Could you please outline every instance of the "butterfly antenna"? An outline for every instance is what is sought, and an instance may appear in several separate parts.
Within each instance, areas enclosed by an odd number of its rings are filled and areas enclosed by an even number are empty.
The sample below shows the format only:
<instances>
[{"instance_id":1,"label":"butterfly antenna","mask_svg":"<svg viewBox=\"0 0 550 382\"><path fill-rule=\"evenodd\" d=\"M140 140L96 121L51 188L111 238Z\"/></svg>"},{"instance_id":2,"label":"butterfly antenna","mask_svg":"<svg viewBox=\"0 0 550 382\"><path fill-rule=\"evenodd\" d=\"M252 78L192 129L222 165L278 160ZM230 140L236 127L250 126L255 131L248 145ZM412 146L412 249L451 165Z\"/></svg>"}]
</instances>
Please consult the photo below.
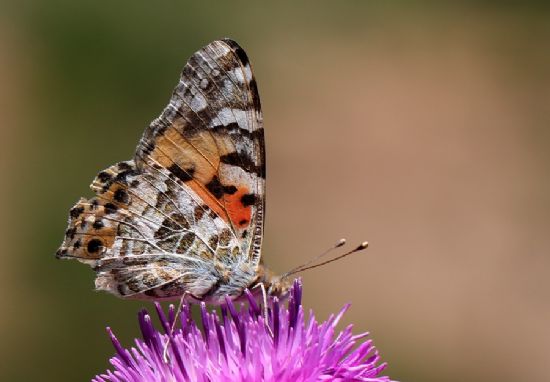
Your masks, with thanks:
<instances>
[{"instance_id":1,"label":"butterfly antenna","mask_svg":"<svg viewBox=\"0 0 550 382\"><path fill-rule=\"evenodd\" d=\"M366 241L364 242L363 242L358 246L354 249L336 257L332 259L310 266L303 266L299 267L292 271L285 274L284 277L286 277L296 273L315 268L319 267L338 260L350 255L356 252L362 251L368 247L368 242Z\"/></svg>"},{"instance_id":2,"label":"butterfly antenna","mask_svg":"<svg viewBox=\"0 0 550 382\"><path fill-rule=\"evenodd\" d=\"M306 262L306 263L292 269L286 273L282 276L283 278L291 274L293 274L299 272L311 264L318 260L322 258L334 250L343 246L346 244L346 240L347 239L343 238L336 243L325 251Z\"/></svg>"}]
</instances>

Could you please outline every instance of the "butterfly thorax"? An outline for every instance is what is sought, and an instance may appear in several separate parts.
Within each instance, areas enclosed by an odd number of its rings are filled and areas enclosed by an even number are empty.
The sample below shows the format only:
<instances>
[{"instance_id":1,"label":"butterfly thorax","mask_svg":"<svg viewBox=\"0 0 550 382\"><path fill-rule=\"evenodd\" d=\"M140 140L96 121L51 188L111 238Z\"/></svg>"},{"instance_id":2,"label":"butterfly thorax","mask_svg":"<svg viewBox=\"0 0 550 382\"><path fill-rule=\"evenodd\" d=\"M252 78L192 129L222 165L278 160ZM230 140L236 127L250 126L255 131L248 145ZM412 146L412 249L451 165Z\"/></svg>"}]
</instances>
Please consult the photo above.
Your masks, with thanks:
<instances>
[{"instance_id":1,"label":"butterfly thorax","mask_svg":"<svg viewBox=\"0 0 550 382\"><path fill-rule=\"evenodd\" d=\"M265 290L268 295L275 297L284 298L290 289L291 283L288 279L277 275L261 263L256 267L252 267L248 264L244 263L234 265L234 267L218 273L217 279L206 293L200 296L191 296L193 299L203 301L212 304L220 304L225 302L226 296L232 299L238 299L243 297L245 289L251 290L253 294L257 295L261 293L261 285L263 284Z\"/></svg>"}]
</instances>

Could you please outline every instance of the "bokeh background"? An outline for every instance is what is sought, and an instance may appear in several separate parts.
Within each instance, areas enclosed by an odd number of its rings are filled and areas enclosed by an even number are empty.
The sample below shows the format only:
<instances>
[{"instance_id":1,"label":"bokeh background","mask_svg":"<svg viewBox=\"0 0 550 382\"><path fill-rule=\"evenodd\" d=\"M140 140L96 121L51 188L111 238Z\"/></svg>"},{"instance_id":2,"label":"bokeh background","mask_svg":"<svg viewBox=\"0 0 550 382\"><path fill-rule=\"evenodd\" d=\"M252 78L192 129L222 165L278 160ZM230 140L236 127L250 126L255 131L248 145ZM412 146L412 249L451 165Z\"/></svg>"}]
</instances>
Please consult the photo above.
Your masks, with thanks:
<instances>
[{"instance_id":1,"label":"bokeh background","mask_svg":"<svg viewBox=\"0 0 550 382\"><path fill-rule=\"evenodd\" d=\"M213 39L228 36L242 43L252 59L262 99L266 131L268 170L267 226L264 253L267 263L280 273L308 260L344 236L353 244L369 239L368 251L304 274L305 303L323 319L350 300L354 305L344 320L360 331L369 330L388 367L387 374L402 381L550 381L550 255L550 10L541 3L481 2L317 2L226 2L66 0L2 2L0 16L0 149L2 216L0 220L1 259L0 274L0 381L84 381L107 368L113 351L103 328L110 324L127 346L138 333L136 311L146 303L122 301L93 291L93 272L81 263L56 261L53 255L63 236L68 210L79 197L92 195L87 187L97 172L115 162L130 158L144 127L161 112L189 55Z\"/></svg>"}]
</instances>

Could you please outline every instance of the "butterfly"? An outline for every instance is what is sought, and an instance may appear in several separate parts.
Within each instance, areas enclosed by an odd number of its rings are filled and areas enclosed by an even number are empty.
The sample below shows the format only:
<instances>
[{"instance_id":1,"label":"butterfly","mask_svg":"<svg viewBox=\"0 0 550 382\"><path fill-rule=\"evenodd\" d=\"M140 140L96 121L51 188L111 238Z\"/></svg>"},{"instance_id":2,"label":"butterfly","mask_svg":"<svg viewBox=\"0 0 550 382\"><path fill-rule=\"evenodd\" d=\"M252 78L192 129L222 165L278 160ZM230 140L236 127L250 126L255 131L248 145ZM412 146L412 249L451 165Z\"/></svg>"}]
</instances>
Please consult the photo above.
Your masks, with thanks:
<instances>
[{"instance_id":1,"label":"butterfly","mask_svg":"<svg viewBox=\"0 0 550 382\"><path fill-rule=\"evenodd\" d=\"M270 296L285 296L291 284L290 275L307 268L303 266L278 277L263 264L261 253L265 215L265 145L260 100L251 65L244 50L233 40L224 39L214 41L193 54L183 69L178 83L165 109L145 130L132 160L120 162L98 173L91 186L96 195L90 199L81 198L70 211L68 225L62 245L56 253L56 258L77 260L90 265L96 273L95 288L128 299L175 299L184 296L188 299L215 304L223 303L226 295L232 299L239 298L245 290L259 286Z\"/></svg>"}]
</instances>

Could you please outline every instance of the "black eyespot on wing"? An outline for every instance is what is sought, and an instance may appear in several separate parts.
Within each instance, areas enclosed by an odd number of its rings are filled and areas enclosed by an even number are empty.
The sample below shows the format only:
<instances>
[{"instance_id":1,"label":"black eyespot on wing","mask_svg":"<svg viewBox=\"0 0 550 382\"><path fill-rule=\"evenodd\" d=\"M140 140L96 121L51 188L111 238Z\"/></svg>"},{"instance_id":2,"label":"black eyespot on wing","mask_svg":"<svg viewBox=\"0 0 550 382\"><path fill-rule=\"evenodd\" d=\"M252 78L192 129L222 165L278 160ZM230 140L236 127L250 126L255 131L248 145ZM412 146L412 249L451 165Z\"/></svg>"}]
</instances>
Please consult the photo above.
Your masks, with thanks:
<instances>
[{"instance_id":1,"label":"black eyespot on wing","mask_svg":"<svg viewBox=\"0 0 550 382\"><path fill-rule=\"evenodd\" d=\"M100 220L96 220L93 224L93 228L98 230L104 227L104 223Z\"/></svg>"},{"instance_id":2,"label":"black eyespot on wing","mask_svg":"<svg viewBox=\"0 0 550 382\"><path fill-rule=\"evenodd\" d=\"M132 166L130 165L126 162L119 162L117 165L119 170L123 171L132 169Z\"/></svg>"},{"instance_id":3,"label":"black eyespot on wing","mask_svg":"<svg viewBox=\"0 0 550 382\"><path fill-rule=\"evenodd\" d=\"M98 180L103 183L104 183L111 179L112 178L111 174L108 173L104 171L101 171L97 176Z\"/></svg>"},{"instance_id":4,"label":"black eyespot on wing","mask_svg":"<svg viewBox=\"0 0 550 382\"><path fill-rule=\"evenodd\" d=\"M118 182L123 184L127 184L128 182L128 177L133 176L137 174L137 171L134 170L130 168L130 169L125 170L117 174L114 179L114 182Z\"/></svg>"},{"instance_id":5,"label":"black eyespot on wing","mask_svg":"<svg viewBox=\"0 0 550 382\"><path fill-rule=\"evenodd\" d=\"M58 249L55 255L56 255L57 260L58 259L63 257L67 254L68 250L66 249Z\"/></svg>"},{"instance_id":6,"label":"black eyespot on wing","mask_svg":"<svg viewBox=\"0 0 550 382\"><path fill-rule=\"evenodd\" d=\"M80 207L75 207L70 210L70 214L71 218L75 219L79 217L82 212L84 211L84 207L78 206Z\"/></svg>"},{"instance_id":7,"label":"black eyespot on wing","mask_svg":"<svg viewBox=\"0 0 550 382\"><path fill-rule=\"evenodd\" d=\"M74 227L70 228L68 228L65 233L66 237L67 237L72 240L74 237L76 233L76 228Z\"/></svg>"},{"instance_id":8,"label":"black eyespot on wing","mask_svg":"<svg viewBox=\"0 0 550 382\"><path fill-rule=\"evenodd\" d=\"M103 244L101 240L94 238L89 241L87 245L87 249L89 253L95 253L99 251L103 246Z\"/></svg>"},{"instance_id":9,"label":"black eyespot on wing","mask_svg":"<svg viewBox=\"0 0 550 382\"><path fill-rule=\"evenodd\" d=\"M244 194L241 198L241 202L244 207L246 207L255 204L255 203L257 199L256 195L252 194Z\"/></svg>"},{"instance_id":10,"label":"black eyespot on wing","mask_svg":"<svg viewBox=\"0 0 550 382\"><path fill-rule=\"evenodd\" d=\"M114 199L118 202L127 204L126 203L128 202L129 198L127 192L123 189L117 189L114 194Z\"/></svg>"},{"instance_id":11,"label":"black eyespot on wing","mask_svg":"<svg viewBox=\"0 0 550 382\"><path fill-rule=\"evenodd\" d=\"M118 209L118 207L112 203L109 202L104 205L105 212L106 214L110 214L115 213Z\"/></svg>"}]
</instances>

